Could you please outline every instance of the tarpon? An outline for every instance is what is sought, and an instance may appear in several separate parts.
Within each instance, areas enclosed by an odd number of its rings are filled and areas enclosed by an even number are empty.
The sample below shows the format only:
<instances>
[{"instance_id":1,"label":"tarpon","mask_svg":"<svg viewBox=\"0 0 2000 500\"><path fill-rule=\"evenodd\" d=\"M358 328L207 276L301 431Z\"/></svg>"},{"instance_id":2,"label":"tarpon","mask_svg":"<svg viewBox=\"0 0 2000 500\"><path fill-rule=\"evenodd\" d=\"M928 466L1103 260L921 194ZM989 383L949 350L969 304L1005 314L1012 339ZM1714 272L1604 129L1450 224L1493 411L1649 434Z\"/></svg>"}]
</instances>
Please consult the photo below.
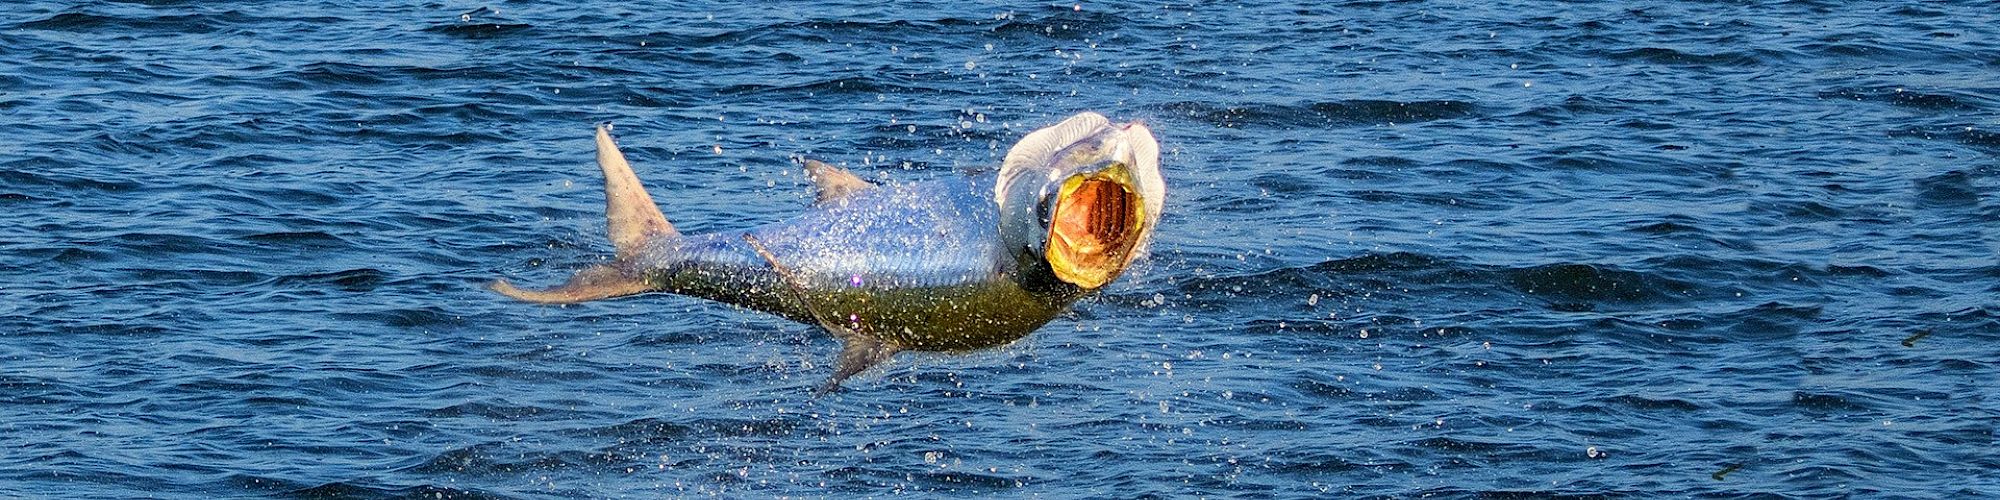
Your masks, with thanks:
<instances>
[{"instance_id":1,"label":"tarpon","mask_svg":"<svg viewBox=\"0 0 2000 500\"><path fill-rule=\"evenodd\" d=\"M998 171L964 172L925 182L874 184L838 167L807 159L805 165L818 190L815 204L795 218L745 230L685 235L678 232L648 195L604 125L596 130L597 159L606 179L608 235L617 252L610 261L579 271L563 286L527 291L500 280L491 286L501 294L536 303L570 303L659 291L729 303L824 328L844 343L832 375L819 389L821 393L902 351L962 352L1010 344L1050 321L1078 299L1111 283L1143 254L1163 210L1165 187L1159 168L1157 143L1147 127L1137 122L1117 124L1088 111L1029 134L1010 149Z\"/></svg>"}]
</instances>

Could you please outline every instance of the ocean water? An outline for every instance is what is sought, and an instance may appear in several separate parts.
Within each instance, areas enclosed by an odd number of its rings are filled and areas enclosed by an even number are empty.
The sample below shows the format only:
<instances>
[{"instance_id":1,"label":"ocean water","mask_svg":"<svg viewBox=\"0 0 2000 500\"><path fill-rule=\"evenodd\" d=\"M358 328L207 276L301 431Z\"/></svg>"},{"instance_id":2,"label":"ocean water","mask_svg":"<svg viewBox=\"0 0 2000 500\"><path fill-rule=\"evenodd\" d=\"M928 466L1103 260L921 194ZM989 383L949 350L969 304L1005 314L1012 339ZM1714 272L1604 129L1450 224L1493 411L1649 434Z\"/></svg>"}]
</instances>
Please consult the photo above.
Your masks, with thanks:
<instances>
[{"instance_id":1,"label":"ocean water","mask_svg":"<svg viewBox=\"0 0 2000 500\"><path fill-rule=\"evenodd\" d=\"M1353 2L1191 3L812 2L808 3L464 2L21 1L0 5L0 497L550 498L951 496L1086 497L1838 496L2000 496L2000 198L2000 13L1984 2ZM667 214L686 232L739 228L785 218L808 204L799 158L823 159L884 180L913 181L993 164L1020 135L1083 109L1147 122L1161 138L1170 199L1149 262L1017 345L968 355L906 355L815 400L838 345L815 328L687 297L650 295L557 308L512 302L483 288L495 277L546 285L608 254L590 127L608 121Z\"/></svg>"}]
</instances>

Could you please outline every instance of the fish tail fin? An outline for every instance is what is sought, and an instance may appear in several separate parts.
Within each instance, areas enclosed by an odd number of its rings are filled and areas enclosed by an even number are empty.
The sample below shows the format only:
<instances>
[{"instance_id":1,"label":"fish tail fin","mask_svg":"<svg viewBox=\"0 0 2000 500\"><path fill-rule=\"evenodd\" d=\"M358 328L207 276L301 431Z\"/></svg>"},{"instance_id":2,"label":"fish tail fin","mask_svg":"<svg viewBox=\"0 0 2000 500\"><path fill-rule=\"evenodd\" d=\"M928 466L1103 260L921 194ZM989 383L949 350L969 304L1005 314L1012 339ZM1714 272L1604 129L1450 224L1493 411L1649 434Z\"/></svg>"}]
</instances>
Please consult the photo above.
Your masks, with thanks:
<instances>
[{"instance_id":1,"label":"fish tail fin","mask_svg":"<svg viewBox=\"0 0 2000 500\"><path fill-rule=\"evenodd\" d=\"M666 218L647 192L611 137L609 123L597 126L595 139L597 150L597 159L605 177L606 208L608 236L621 258L638 252L647 241L657 238L676 238L680 234Z\"/></svg>"},{"instance_id":2,"label":"fish tail fin","mask_svg":"<svg viewBox=\"0 0 2000 500\"><path fill-rule=\"evenodd\" d=\"M532 290L519 288L503 279L494 281L489 288L501 294L524 301L548 304L567 304L636 294L648 291L652 288L640 274L619 263L609 263L590 267L578 272L562 285L548 289Z\"/></svg>"},{"instance_id":3,"label":"fish tail fin","mask_svg":"<svg viewBox=\"0 0 2000 500\"><path fill-rule=\"evenodd\" d=\"M646 281L643 272L631 264L644 250L648 241L663 238L678 238L679 234L654 202L611 137L609 123L596 127L597 160L605 177L607 235L616 250L616 259L612 262L591 267L578 272L565 284L549 289L531 290L519 288L504 280L497 280L490 285L492 289L504 295L529 302L564 304L643 293L653 288Z\"/></svg>"}]
</instances>

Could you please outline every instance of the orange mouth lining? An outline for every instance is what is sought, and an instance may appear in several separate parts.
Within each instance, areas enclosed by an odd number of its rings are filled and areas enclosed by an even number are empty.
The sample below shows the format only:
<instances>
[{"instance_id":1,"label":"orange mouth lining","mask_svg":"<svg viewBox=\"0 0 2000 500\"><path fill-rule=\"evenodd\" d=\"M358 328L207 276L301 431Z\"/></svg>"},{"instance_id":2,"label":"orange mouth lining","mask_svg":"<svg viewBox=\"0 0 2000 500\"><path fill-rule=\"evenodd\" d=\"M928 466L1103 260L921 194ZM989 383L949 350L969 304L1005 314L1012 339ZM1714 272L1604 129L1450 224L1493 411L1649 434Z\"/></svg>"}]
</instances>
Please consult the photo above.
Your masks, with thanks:
<instances>
[{"instance_id":1,"label":"orange mouth lining","mask_svg":"<svg viewBox=\"0 0 2000 500\"><path fill-rule=\"evenodd\" d=\"M1077 176L1066 182L1057 201L1050 227L1046 256L1057 275L1065 281L1089 289L1101 287L1122 271L1128 256L1139 239L1139 229L1143 214L1137 195L1124 183L1116 179L1114 174L1107 175Z\"/></svg>"}]
</instances>

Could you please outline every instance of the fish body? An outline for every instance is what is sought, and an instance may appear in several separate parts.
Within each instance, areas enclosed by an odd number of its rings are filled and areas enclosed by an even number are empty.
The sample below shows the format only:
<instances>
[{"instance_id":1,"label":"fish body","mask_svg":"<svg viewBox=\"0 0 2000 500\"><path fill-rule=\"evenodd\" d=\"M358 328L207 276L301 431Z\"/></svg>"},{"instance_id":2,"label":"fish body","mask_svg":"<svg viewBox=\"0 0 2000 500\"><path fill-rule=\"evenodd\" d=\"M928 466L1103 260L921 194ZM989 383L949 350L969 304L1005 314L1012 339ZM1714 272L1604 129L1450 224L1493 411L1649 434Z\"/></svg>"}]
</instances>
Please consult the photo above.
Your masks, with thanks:
<instances>
[{"instance_id":1,"label":"fish body","mask_svg":"<svg viewBox=\"0 0 2000 500\"><path fill-rule=\"evenodd\" d=\"M662 291L738 305L825 328L843 341L843 350L823 391L903 350L954 352L1001 346L1019 339L1061 314L1072 302L1110 283L1144 252L1163 207L1165 188L1159 172L1157 143L1142 123L1114 124L1096 113L1083 113L1027 135L1012 148L998 171L962 173L924 182L876 185L831 165L809 160L806 166L820 193L811 208L792 219L744 230L681 235L654 204L604 126L597 130L598 161L606 177L608 233L618 253L610 262L581 270L563 285L543 290L523 290L500 280L492 288L506 295L531 302L567 303Z\"/></svg>"},{"instance_id":2,"label":"fish body","mask_svg":"<svg viewBox=\"0 0 2000 500\"><path fill-rule=\"evenodd\" d=\"M960 174L925 182L880 186L819 203L793 219L741 231L727 231L651 241L635 262L655 289L743 306L814 325L826 320L850 330L867 332L908 351L963 351L999 346L1017 340L1061 313L1084 290L1046 277L1047 271L1024 270L1002 244L991 187L995 172ZM766 260L751 242L758 241L773 258ZM772 265L773 260L789 269L789 277ZM1045 276L1040 280L1017 279L1028 276Z\"/></svg>"}]
</instances>

